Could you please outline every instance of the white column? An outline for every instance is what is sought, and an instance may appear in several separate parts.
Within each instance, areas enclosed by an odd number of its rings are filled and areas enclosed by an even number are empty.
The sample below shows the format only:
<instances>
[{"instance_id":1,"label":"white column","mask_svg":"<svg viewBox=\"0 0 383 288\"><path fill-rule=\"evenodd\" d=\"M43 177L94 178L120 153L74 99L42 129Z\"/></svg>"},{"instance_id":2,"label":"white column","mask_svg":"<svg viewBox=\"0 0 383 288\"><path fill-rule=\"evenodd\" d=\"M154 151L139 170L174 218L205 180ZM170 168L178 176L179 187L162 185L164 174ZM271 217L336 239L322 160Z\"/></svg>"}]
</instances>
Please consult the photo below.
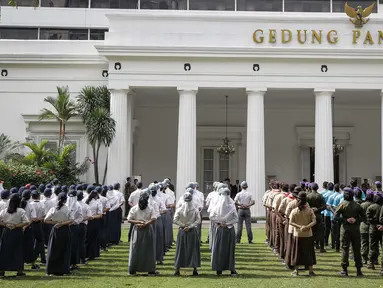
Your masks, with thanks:
<instances>
[{"instance_id":1,"label":"white column","mask_svg":"<svg viewBox=\"0 0 383 288\"><path fill-rule=\"evenodd\" d=\"M187 183L196 181L196 141L197 143L196 134L196 99L197 89L186 89L178 88L179 94L179 110L178 133L177 167L176 194L177 201L184 193Z\"/></svg>"},{"instance_id":2,"label":"white column","mask_svg":"<svg viewBox=\"0 0 383 288\"><path fill-rule=\"evenodd\" d=\"M381 92L381 166L382 164L381 176L383 176L383 89Z\"/></svg>"},{"instance_id":3,"label":"white column","mask_svg":"<svg viewBox=\"0 0 383 288\"><path fill-rule=\"evenodd\" d=\"M249 190L252 191L255 202L251 209L252 217L258 217L265 216L265 211L261 200L265 191L265 183L266 179L265 170L265 139L264 116L264 95L267 89L247 89L248 98L247 113L247 133L246 156L246 180L249 186Z\"/></svg>"},{"instance_id":4,"label":"white column","mask_svg":"<svg viewBox=\"0 0 383 288\"><path fill-rule=\"evenodd\" d=\"M124 90L111 90L111 114L116 122L116 132L115 137L109 149L108 168L107 183L112 184L118 181L123 188L127 177L131 176L132 144L132 122L133 110L132 103L133 95Z\"/></svg>"},{"instance_id":5,"label":"white column","mask_svg":"<svg viewBox=\"0 0 383 288\"><path fill-rule=\"evenodd\" d=\"M331 106L332 96L335 90L314 90L315 98L315 181L321 188L324 181L332 182L334 181L333 158L333 141L332 104Z\"/></svg>"}]
</instances>

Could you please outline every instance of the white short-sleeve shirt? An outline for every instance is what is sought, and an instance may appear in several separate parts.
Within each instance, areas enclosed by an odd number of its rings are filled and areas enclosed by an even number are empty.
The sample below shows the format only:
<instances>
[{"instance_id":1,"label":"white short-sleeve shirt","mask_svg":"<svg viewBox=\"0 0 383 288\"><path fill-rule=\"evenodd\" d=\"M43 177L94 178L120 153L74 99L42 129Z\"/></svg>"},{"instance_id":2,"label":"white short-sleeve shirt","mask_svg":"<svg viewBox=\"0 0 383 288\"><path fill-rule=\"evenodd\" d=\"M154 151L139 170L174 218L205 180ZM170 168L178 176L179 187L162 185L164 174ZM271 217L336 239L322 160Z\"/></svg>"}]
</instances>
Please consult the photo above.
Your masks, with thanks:
<instances>
[{"instance_id":1,"label":"white short-sleeve shirt","mask_svg":"<svg viewBox=\"0 0 383 288\"><path fill-rule=\"evenodd\" d=\"M239 203L241 205L250 205L253 200L253 198L252 193L247 191L248 190L242 190L241 192L237 193L234 199L234 201Z\"/></svg>"},{"instance_id":2,"label":"white short-sleeve shirt","mask_svg":"<svg viewBox=\"0 0 383 288\"><path fill-rule=\"evenodd\" d=\"M11 214L7 212L7 209L0 211L0 221L7 224L11 224L16 225L29 222L29 220L24 209L18 207L16 212Z\"/></svg>"},{"instance_id":3,"label":"white short-sleeve shirt","mask_svg":"<svg viewBox=\"0 0 383 288\"><path fill-rule=\"evenodd\" d=\"M149 205L143 210L140 209L138 205L135 206L131 208L128 216L128 220L145 221L149 221L152 219L156 219L157 217L155 212L153 208Z\"/></svg>"},{"instance_id":4,"label":"white short-sleeve shirt","mask_svg":"<svg viewBox=\"0 0 383 288\"><path fill-rule=\"evenodd\" d=\"M142 190L140 189L138 189L136 190L130 194L128 201L129 202L133 204L133 206L137 205L139 201L140 195Z\"/></svg>"},{"instance_id":5,"label":"white short-sleeve shirt","mask_svg":"<svg viewBox=\"0 0 383 288\"><path fill-rule=\"evenodd\" d=\"M73 221L74 219L74 213L65 205L61 207L60 210L57 210L57 207L54 207L49 210L45 218L45 220L49 220L57 222L63 222L71 220Z\"/></svg>"}]
</instances>

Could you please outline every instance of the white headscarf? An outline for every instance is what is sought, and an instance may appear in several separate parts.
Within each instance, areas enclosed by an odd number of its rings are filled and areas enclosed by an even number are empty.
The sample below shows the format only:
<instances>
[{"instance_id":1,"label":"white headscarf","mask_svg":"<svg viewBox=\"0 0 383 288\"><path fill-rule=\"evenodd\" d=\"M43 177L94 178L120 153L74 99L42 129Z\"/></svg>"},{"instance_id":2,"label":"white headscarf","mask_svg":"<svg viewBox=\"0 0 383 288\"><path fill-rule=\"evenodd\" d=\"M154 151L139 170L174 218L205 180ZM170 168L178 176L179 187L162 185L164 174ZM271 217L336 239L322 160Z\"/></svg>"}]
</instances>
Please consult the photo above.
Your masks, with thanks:
<instances>
[{"instance_id":1,"label":"white headscarf","mask_svg":"<svg viewBox=\"0 0 383 288\"><path fill-rule=\"evenodd\" d=\"M76 207L77 199L77 193L75 190L74 192L70 192L68 195L67 205L70 210L70 211L74 211L75 207Z\"/></svg>"},{"instance_id":2,"label":"white headscarf","mask_svg":"<svg viewBox=\"0 0 383 288\"><path fill-rule=\"evenodd\" d=\"M214 218L219 222L226 222L232 213L236 210L234 202L229 196L230 192L231 191L227 188L223 188L225 189L220 190L221 194L218 198L211 213Z\"/></svg>"},{"instance_id":3,"label":"white headscarf","mask_svg":"<svg viewBox=\"0 0 383 288\"><path fill-rule=\"evenodd\" d=\"M176 213L180 213L184 218L188 218L189 212L192 211L196 211L196 209L193 204L192 199L193 199L193 195L191 193L187 192L183 195L183 204L178 208L177 209Z\"/></svg>"}]
</instances>

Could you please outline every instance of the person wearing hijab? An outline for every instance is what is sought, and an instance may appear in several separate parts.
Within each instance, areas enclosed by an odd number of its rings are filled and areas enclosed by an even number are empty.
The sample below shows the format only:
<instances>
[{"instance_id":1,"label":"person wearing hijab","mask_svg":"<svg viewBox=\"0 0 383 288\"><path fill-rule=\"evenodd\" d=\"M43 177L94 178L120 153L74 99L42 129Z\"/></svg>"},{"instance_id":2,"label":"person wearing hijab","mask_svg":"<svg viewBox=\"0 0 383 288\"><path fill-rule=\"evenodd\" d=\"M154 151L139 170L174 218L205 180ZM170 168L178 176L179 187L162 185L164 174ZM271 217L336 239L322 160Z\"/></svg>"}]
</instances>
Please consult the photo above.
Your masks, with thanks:
<instances>
[{"instance_id":1,"label":"person wearing hijab","mask_svg":"<svg viewBox=\"0 0 383 288\"><path fill-rule=\"evenodd\" d=\"M311 229L316 223L316 216L313 209L307 204L307 197L305 192L301 191L298 195L297 201L299 206L293 210L290 215L290 225L294 227L294 239L295 245L293 261L294 270L292 273L293 277L298 275L298 266L303 266L308 267L309 271L309 276L315 276L315 273L313 271L313 265L315 265L316 261L314 245L312 229Z\"/></svg>"},{"instance_id":2,"label":"person wearing hijab","mask_svg":"<svg viewBox=\"0 0 383 288\"><path fill-rule=\"evenodd\" d=\"M29 202L31 198L31 192L28 188L22 192L22 198L20 208L25 209L26 215L30 222L24 227L23 250L23 255L24 263L28 264L32 264L31 270L38 270L41 268L35 264L34 249L34 245L35 241L33 227L33 222L37 220L37 216L35 206L31 206Z\"/></svg>"},{"instance_id":3,"label":"person wearing hijab","mask_svg":"<svg viewBox=\"0 0 383 288\"><path fill-rule=\"evenodd\" d=\"M216 230L214 238L214 242L212 248L211 263L213 271L216 271L217 275L221 275L223 270L227 270L231 271L231 275L235 277L237 273L235 269L235 252L236 238L234 224L238 222L238 216L234 202L230 197L230 189L224 188L221 193L212 213L210 220L214 222L216 226Z\"/></svg>"},{"instance_id":4,"label":"person wearing hijab","mask_svg":"<svg viewBox=\"0 0 383 288\"><path fill-rule=\"evenodd\" d=\"M367 212L366 210L367 221L369 224L369 241L370 245L369 247L368 264L367 268L370 269L375 270L375 264L378 260L379 254L379 244L382 237L382 231L380 221L380 213L382 209L383 203L383 192L376 192L373 198L374 203L368 207Z\"/></svg>"},{"instance_id":5,"label":"person wearing hijab","mask_svg":"<svg viewBox=\"0 0 383 288\"><path fill-rule=\"evenodd\" d=\"M83 191L79 190L77 192L77 201L81 209L83 220L79 225L78 238L79 248L78 246L79 252L80 264L85 265L87 264L86 257L86 240L87 228L88 220L93 220L92 213L91 209L90 209L89 205L84 202L83 201Z\"/></svg>"},{"instance_id":6,"label":"person wearing hijab","mask_svg":"<svg viewBox=\"0 0 383 288\"><path fill-rule=\"evenodd\" d=\"M193 276L198 276L197 268L201 266L200 245L198 228L200 221L200 211L197 210L192 203L193 194L186 192L183 197L184 199L184 204L176 210L174 218L174 223L179 226L175 256L175 276L180 276L180 268L193 268Z\"/></svg>"},{"instance_id":7,"label":"person wearing hijab","mask_svg":"<svg viewBox=\"0 0 383 288\"><path fill-rule=\"evenodd\" d=\"M205 204L207 208L207 212L210 213L211 208L214 206L215 200L215 199L218 195L217 191L216 190L219 183L220 182L214 182L212 186L213 186L213 190L209 193L207 197L206 196ZM211 220L210 222L210 226L208 235L207 240L205 243L209 243L209 248L211 251L211 245L212 243L211 238L211 234L213 230L214 226L214 224Z\"/></svg>"},{"instance_id":8,"label":"person wearing hijab","mask_svg":"<svg viewBox=\"0 0 383 288\"><path fill-rule=\"evenodd\" d=\"M340 236L342 244L342 270L339 274L344 277L348 276L349 257L350 243L351 243L354 256L355 265L357 269L357 276L363 276L361 269L362 267L361 251L360 236L360 223L366 220L366 215L362 207L354 201L354 194L352 188L344 188L344 200L339 206L336 211L335 215L335 219L341 222L341 229Z\"/></svg>"},{"instance_id":9,"label":"person wearing hijab","mask_svg":"<svg viewBox=\"0 0 383 288\"><path fill-rule=\"evenodd\" d=\"M160 183L159 186L159 190L157 194L163 203L163 206L167 209L163 212L167 212L163 214L162 213L163 218L164 232L164 249L165 253L168 252L172 244L172 238L171 231L173 228L173 218L171 217L171 213L169 208L167 206L172 204L171 200L167 194L165 192L166 187L167 183Z\"/></svg>"},{"instance_id":10,"label":"person wearing hijab","mask_svg":"<svg viewBox=\"0 0 383 288\"><path fill-rule=\"evenodd\" d=\"M366 265L368 262L369 248L369 235L370 225L368 221L368 217L367 217L367 221L362 221L360 225L361 239L361 254L363 262ZM361 205L362 208L366 214L367 215L367 211L370 206L374 204L374 192L370 189L366 191L366 200Z\"/></svg>"},{"instance_id":11,"label":"person wearing hijab","mask_svg":"<svg viewBox=\"0 0 383 288\"><path fill-rule=\"evenodd\" d=\"M5 271L17 271L17 276L25 276L24 270L23 249L23 227L29 224L29 219L27 218L25 210L19 208L21 201L20 194L16 193L11 195L7 209L0 211L0 224L3 228L3 232L0 236L0 277L5 277Z\"/></svg>"},{"instance_id":12,"label":"person wearing hijab","mask_svg":"<svg viewBox=\"0 0 383 288\"><path fill-rule=\"evenodd\" d=\"M134 275L138 272L147 272L149 276L154 276L160 274L156 272L156 236L154 223L156 222L157 216L155 210L149 204L149 191L147 190L142 192L139 199L139 203L130 209L128 217L128 223L134 224L130 243L129 264L129 274Z\"/></svg>"},{"instance_id":13,"label":"person wearing hijab","mask_svg":"<svg viewBox=\"0 0 383 288\"><path fill-rule=\"evenodd\" d=\"M241 240L243 225L244 220L245 222L248 239L249 244L252 244L253 234L251 228L251 218L250 207L255 204L253 197L251 192L247 191L248 185L246 181L243 181L240 186L241 186L241 192L237 193L234 199L235 203L239 209L238 212L239 219L238 224L236 240L239 244Z\"/></svg>"},{"instance_id":14,"label":"person wearing hijab","mask_svg":"<svg viewBox=\"0 0 383 288\"><path fill-rule=\"evenodd\" d=\"M98 194L96 190L93 190L89 195L85 202L90 208L92 215L92 219L89 219L88 222L86 238L86 256L89 260L93 260L99 256L100 246L100 230L99 219L101 219L103 214L101 201L98 201Z\"/></svg>"},{"instance_id":15,"label":"person wearing hijab","mask_svg":"<svg viewBox=\"0 0 383 288\"><path fill-rule=\"evenodd\" d=\"M130 207L130 209L138 204L142 190L143 184L142 182L138 182L137 185L137 189L133 192L130 195L128 199L128 203ZM133 228L134 224L131 224L130 227L128 235L128 241L130 241Z\"/></svg>"},{"instance_id":16,"label":"person wearing hijab","mask_svg":"<svg viewBox=\"0 0 383 288\"><path fill-rule=\"evenodd\" d=\"M44 199L42 202L42 204L44 208L44 215L46 216L51 208L52 208L56 207L57 203L57 199L56 197L52 195L52 189L50 188L46 188L44 191ZM44 238L44 244L47 248L51 231L53 227L53 225L49 224L44 221L42 225L43 226ZM48 183L47 187L50 186Z\"/></svg>"},{"instance_id":17,"label":"person wearing hijab","mask_svg":"<svg viewBox=\"0 0 383 288\"><path fill-rule=\"evenodd\" d=\"M46 271L47 275L54 275L61 276L67 274L71 274L70 269L71 247L71 235L69 226L74 222L74 216L69 207L64 204L67 202L67 194L62 192L57 197L57 206L50 209L45 217L44 223L54 225L50 234L47 255L47 260Z\"/></svg>"},{"instance_id":18,"label":"person wearing hijab","mask_svg":"<svg viewBox=\"0 0 383 288\"><path fill-rule=\"evenodd\" d=\"M36 218L32 225L33 232L34 238L34 258L33 262L35 262L40 255L41 264L42 263L46 263L46 259L44 245L44 236L42 222L44 220L45 216L44 206L43 205L41 201L40 203L40 194L38 190L35 190L31 192L32 201L28 204L31 205L32 209L36 211Z\"/></svg>"},{"instance_id":19,"label":"person wearing hijab","mask_svg":"<svg viewBox=\"0 0 383 288\"><path fill-rule=\"evenodd\" d=\"M121 224L119 213L120 212L118 208L120 207L119 199L118 199L113 190L113 186L109 184L108 189L106 196L110 204L110 208L107 221L108 221L107 227L108 243L112 245L118 245L119 243L119 228Z\"/></svg>"},{"instance_id":20,"label":"person wearing hijab","mask_svg":"<svg viewBox=\"0 0 383 288\"><path fill-rule=\"evenodd\" d=\"M155 226L156 240L156 260L158 265L162 265L163 264L164 256L164 228L162 215L167 212L166 208L164 204L157 195L157 192L158 188L157 184L152 183L149 186L150 195L149 200L149 204L154 208L155 214L157 218L153 226Z\"/></svg>"},{"instance_id":21,"label":"person wearing hijab","mask_svg":"<svg viewBox=\"0 0 383 288\"><path fill-rule=\"evenodd\" d=\"M71 239L71 253L70 266L71 264L70 270L78 269L77 263L78 265L80 262L79 245L80 247L79 240L79 226L83 220L83 216L81 207L77 200L77 190L71 190L68 195L67 205L74 218L71 227L70 225Z\"/></svg>"},{"instance_id":22,"label":"person wearing hijab","mask_svg":"<svg viewBox=\"0 0 383 288\"><path fill-rule=\"evenodd\" d=\"M100 244L101 248L103 251L107 251L108 243L109 241L107 231L108 218L108 214L110 209L111 208L110 203L107 197L103 196L103 194L106 195L107 191L107 186L103 186L103 187L100 186L95 189L98 193L99 200L102 206L103 215L101 219L99 220L100 228Z\"/></svg>"}]
</instances>

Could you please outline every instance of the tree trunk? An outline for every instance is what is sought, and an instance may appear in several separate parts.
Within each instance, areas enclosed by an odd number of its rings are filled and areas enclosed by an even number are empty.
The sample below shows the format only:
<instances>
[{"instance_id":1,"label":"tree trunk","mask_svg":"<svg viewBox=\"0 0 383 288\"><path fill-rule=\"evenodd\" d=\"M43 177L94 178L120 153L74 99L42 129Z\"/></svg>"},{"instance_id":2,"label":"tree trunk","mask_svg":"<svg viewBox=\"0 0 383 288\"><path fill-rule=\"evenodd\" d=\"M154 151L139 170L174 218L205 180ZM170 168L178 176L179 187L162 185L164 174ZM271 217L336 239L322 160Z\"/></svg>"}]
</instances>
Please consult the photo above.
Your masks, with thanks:
<instances>
[{"instance_id":1,"label":"tree trunk","mask_svg":"<svg viewBox=\"0 0 383 288\"><path fill-rule=\"evenodd\" d=\"M63 124L62 137L61 139L62 141L60 149L60 153L63 147L64 147L64 143L66 131L66 124L64 120Z\"/></svg>"},{"instance_id":2,"label":"tree trunk","mask_svg":"<svg viewBox=\"0 0 383 288\"><path fill-rule=\"evenodd\" d=\"M105 166L103 178L102 184L105 185L106 178L108 169L108 158L109 154L108 156L109 148L107 147L106 146L107 150L106 161Z\"/></svg>"},{"instance_id":3,"label":"tree trunk","mask_svg":"<svg viewBox=\"0 0 383 288\"><path fill-rule=\"evenodd\" d=\"M61 143L63 126L63 122L60 120L59 136L58 149L60 153L61 151Z\"/></svg>"},{"instance_id":4,"label":"tree trunk","mask_svg":"<svg viewBox=\"0 0 383 288\"><path fill-rule=\"evenodd\" d=\"M94 171L95 183L99 184L98 183L99 179L98 166L98 158L97 160L98 156L96 154L96 149L95 145L92 145L93 153L93 157Z\"/></svg>"}]
</instances>

